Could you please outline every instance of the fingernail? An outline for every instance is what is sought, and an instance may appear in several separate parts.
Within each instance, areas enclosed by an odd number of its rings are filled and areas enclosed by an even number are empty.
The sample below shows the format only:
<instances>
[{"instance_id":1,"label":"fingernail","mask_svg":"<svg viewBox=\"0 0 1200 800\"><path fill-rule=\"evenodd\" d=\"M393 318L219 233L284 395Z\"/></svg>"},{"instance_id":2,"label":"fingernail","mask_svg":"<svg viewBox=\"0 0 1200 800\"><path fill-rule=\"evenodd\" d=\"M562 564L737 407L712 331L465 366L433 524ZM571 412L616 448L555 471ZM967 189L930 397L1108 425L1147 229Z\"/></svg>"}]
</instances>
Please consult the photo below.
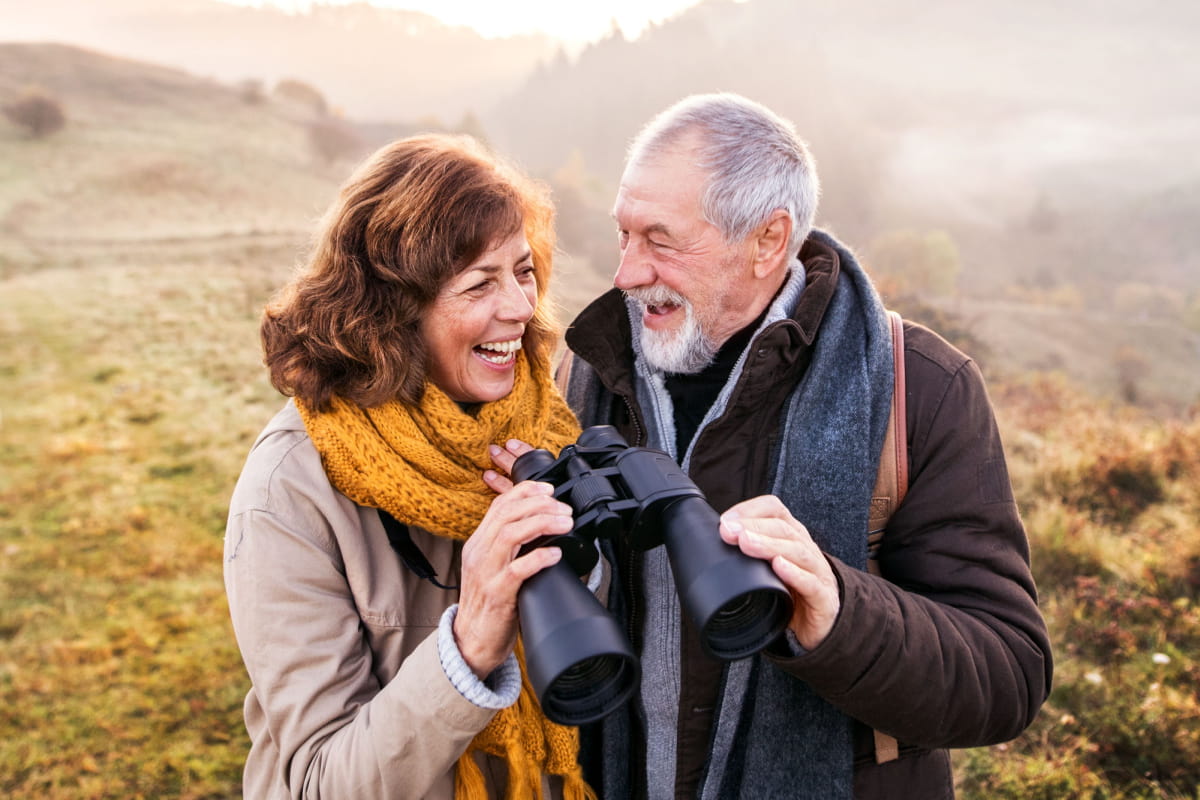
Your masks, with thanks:
<instances>
[{"instance_id":1,"label":"fingernail","mask_svg":"<svg viewBox=\"0 0 1200 800\"><path fill-rule=\"evenodd\" d=\"M494 479L497 477L497 473L492 470L485 470L483 474L484 481L489 481Z\"/></svg>"},{"instance_id":2,"label":"fingernail","mask_svg":"<svg viewBox=\"0 0 1200 800\"><path fill-rule=\"evenodd\" d=\"M556 524L563 525L569 528L573 527L574 521L572 517L563 515L559 515L555 517Z\"/></svg>"},{"instance_id":3,"label":"fingernail","mask_svg":"<svg viewBox=\"0 0 1200 800\"><path fill-rule=\"evenodd\" d=\"M735 533L739 533L745 529L740 520L737 514L731 514L724 515L721 519L722 524L730 531Z\"/></svg>"},{"instance_id":4,"label":"fingernail","mask_svg":"<svg viewBox=\"0 0 1200 800\"><path fill-rule=\"evenodd\" d=\"M491 456L495 456L498 455L502 452L502 448L495 444L491 444L488 449Z\"/></svg>"},{"instance_id":5,"label":"fingernail","mask_svg":"<svg viewBox=\"0 0 1200 800\"><path fill-rule=\"evenodd\" d=\"M511 439L506 442L506 448L511 452L517 453L521 446L521 442L515 439Z\"/></svg>"}]
</instances>

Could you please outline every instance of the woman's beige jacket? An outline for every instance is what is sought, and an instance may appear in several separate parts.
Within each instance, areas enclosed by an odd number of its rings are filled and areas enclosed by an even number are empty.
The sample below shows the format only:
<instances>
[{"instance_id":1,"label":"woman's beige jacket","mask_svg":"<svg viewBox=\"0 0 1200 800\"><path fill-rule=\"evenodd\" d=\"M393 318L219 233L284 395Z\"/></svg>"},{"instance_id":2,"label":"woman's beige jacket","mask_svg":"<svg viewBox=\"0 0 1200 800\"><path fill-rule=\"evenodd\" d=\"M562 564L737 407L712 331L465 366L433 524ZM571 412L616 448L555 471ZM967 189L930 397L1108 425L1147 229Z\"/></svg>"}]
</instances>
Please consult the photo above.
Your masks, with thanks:
<instances>
[{"instance_id":1,"label":"woman's beige jacket","mask_svg":"<svg viewBox=\"0 0 1200 800\"><path fill-rule=\"evenodd\" d=\"M445 609L457 601L457 592L440 589L408 571L391 547L375 509L358 506L331 486L294 405L290 401L265 429L253 446L232 498L225 543L225 581L233 625L251 683L243 711L252 744L243 775L245 798L452 798L454 763L495 712L467 701L448 680L438 654L437 627ZM414 529L412 536L446 585L458 583L461 544ZM491 796L503 796L505 769L500 759L480 758ZM558 778L547 788L546 797L559 795Z\"/></svg>"}]
</instances>

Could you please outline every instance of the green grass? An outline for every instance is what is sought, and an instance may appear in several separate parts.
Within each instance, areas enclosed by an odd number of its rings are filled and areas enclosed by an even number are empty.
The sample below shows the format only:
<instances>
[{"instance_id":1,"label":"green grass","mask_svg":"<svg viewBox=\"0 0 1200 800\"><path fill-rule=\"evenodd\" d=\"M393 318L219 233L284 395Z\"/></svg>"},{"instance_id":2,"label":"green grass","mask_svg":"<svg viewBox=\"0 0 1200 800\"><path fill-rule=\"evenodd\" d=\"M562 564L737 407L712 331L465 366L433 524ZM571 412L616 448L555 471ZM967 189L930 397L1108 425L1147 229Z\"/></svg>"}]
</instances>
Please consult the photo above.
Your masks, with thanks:
<instances>
[{"instance_id":1,"label":"green grass","mask_svg":"<svg viewBox=\"0 0 1200 800\"><path fill-rule=\"evenodd\" d=\"M240 767L248 744L239 709L247 684L230 626L220 573L226 500L251 439L281 401L264 380L256 343L257 310L286 270L190 259L132 266L115 257L88 270L62 269L25 273L3 283L4 304L0 314L0 371L6 390L0 401L0 540L0 586L0 705L0 795L19 797L227 797L240 795Z\"/></svg>"},{"instance_id":2,"label":"green grass","mask_svg":"<svg viewBox=\"0 0 1200 800\"><path fill-rule=\"evenodd\" d=\"M282 401L265 382L256 334L259 308L290 268L298 243L254 244L236 240L211 253L190 243L146 249L86 250L79 265L20 270L0 281L0 377L5 388L0 404L0 705L0 796L49 798L140 797L214 798L239 796L241 767L248 745L240 710L247 683L229 622L221 575L222 536L228 497L251 439ZM1057 661L1054 694L1030 730L1014 742L954 754L961 798L1196 798L1200 776L1200 418L1163 422L1089 399L1060 380L1035 379L994 388Z\"/></svg>"},{"instance_id":3,"label":"green grass","mask_svg":"<svg viewBox=\"0 0 1200 800\"><path fill-rule=\"evenodd\" d=\"M1055 652L1056 670L1053 694L1030 730L1013 743L955 754L961 796L975 798L1102 798L1116 800L1200 798L1200 417L1166 422L1089 400L1060 380L1035 379L1001 388L996 397L1008 437L1014 483L1031 538L1035 573Z\"/></svg>"},{"instance_id":4,"label":"green grass","mask_svg":"<svg viewBox=\"0 0 1200 800\"><path fill-rule=\"evenodd\" d=\"M0 709L0 796L19 798L236 798L248 742L240 713L247 682L228 617L220 571L226 505L246 450L282 401L266 383L257 342L258 311L295 262L313 218L349 167L316 163L301 126L273 108L244 105L235 91L172 72L50 48L0 48L0 101L34 77L66 103L68 127L37 142L0 123ZM1091 399L1061 380L1034 377L993 386L1056 659L1054 693L1030 730L1012 743L954 753L960 798L1200 799L1200 409L1167 421ZM990 375L1069 368L1102 392L1114 386L1114 355L1134 331L1146 353L1160 356L1138 389L1149 407L1186 409L1196 396L1194 339L1159 321L1126 323L1088 308L1081 314L963 301L964 326L991 350L981 360ZM616 260L561 259L556 279L566 317L606 286Z\"/></svg>"}]
</instances>

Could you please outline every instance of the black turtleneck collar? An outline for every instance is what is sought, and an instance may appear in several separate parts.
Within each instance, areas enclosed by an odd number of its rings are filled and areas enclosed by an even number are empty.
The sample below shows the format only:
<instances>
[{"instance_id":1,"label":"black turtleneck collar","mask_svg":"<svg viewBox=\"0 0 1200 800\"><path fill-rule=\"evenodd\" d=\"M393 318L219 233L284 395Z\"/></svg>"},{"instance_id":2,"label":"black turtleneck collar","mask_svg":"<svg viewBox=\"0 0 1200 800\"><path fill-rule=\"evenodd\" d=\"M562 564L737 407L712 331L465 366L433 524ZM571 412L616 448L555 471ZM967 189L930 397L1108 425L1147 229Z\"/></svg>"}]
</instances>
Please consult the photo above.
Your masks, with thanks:
<instances>
[{"instance_id":1,"label":"black turtleneck collar","mask_svg":"<svg viewBox=\"0 0 1200 800\"><path fill-rule=\"evenodd\" d=\"M729 338L720 348L709 365L695 374L679 374L669 373L664 375L665 386L672 400L675 426L677 459L681 461L697 429L731 374L738 360L766 315L766 308L759 317Z\"/></svg>"}]
</instances>

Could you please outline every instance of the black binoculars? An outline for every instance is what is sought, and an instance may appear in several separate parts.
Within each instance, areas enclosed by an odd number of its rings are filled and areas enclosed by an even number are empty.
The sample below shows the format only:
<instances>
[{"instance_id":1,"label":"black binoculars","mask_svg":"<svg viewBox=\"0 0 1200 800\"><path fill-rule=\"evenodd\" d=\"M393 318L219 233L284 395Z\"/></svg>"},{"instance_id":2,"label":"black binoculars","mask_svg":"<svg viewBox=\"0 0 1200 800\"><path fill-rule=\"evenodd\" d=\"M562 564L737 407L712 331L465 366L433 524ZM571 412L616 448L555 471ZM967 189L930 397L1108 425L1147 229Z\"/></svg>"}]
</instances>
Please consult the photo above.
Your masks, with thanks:
<instances>
[{"instance_id":1,"label":"black binoculars","mask_svg":"<svg viewBox=\"0 0 1200 800\"><path fill-rule=\"evenodd\" d=\"M616 540L623 534L629 547L645 551L664 543L682 608L700 632L703 646L714 657L731 661L757 653L782 633L792 614L791 595L766 562L748 556L719 538L719 517L701 491L666 453L628 445L616 429L608 425L585 428L575 444L564 447L557 458L545 450L533 450L517 458L512 470L513 481L536 480L553 484L556 497L572 507L576 524L568 535L541 537L523 550L550 545L562 548L563 559L525 581L517 596L528 674L547 718L562 724L577 725L598 720L620 707L638 690L640 667L626 634L579 578L592 570L599 558L596 539Z\"/></svg>"}]
</instances>

